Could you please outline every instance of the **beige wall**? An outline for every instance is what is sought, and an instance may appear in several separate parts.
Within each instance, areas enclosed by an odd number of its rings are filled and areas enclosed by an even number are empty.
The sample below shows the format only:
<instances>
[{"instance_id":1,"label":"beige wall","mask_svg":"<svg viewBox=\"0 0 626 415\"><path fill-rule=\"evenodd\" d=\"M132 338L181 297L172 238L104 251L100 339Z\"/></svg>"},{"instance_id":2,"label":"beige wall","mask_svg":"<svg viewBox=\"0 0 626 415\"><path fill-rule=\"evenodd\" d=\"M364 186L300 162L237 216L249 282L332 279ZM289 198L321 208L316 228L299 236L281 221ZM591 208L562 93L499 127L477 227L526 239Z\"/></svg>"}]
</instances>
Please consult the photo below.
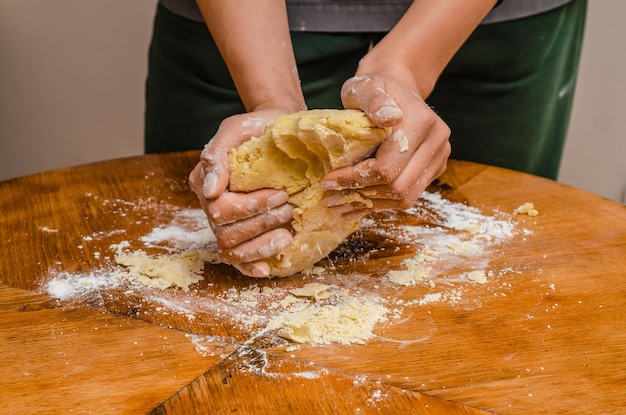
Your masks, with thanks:
<instances>
[{"instance_id":1,"label":"beige wall","mask_svg":"<svg viewBox=\"0 0 626 415\"><path fill-rule=\"evenodd\" d=\"M39 171L123 156L141 154L143 150L143 96L150 31L156 0L0 0L0 180Z\"/></svg>"},{"instance_id":2,"label":"beige wall","mask_svg":"<svg viewBox=\"0 0 626 415\"><path fill-rule=\"evenodd\" d=\"M589 0L587 27L577 89L569 135L560 174L559 181L594 192L606 197L626 203L626 25L623 18L626 13L626 3L622 0Z\"/></svg>"},{"instance_id":3,"label":"beige wall","mask_svg":"<svg viewBox=\"0 0 626 415\"><path fill-rule=\"evenodd\" d=\"M146 70L147 50L156 0L0 0L0 180L34 172L119 157L141 154L143 146L143 92ZM626 117L624 101L626 86L623 75L626 71L626 26L621 19L626 13L626 3L622 0L590 1L588 25L570 135L560 176L560 181L621 201L626 187Z\"/></svg>"}]
</instances>

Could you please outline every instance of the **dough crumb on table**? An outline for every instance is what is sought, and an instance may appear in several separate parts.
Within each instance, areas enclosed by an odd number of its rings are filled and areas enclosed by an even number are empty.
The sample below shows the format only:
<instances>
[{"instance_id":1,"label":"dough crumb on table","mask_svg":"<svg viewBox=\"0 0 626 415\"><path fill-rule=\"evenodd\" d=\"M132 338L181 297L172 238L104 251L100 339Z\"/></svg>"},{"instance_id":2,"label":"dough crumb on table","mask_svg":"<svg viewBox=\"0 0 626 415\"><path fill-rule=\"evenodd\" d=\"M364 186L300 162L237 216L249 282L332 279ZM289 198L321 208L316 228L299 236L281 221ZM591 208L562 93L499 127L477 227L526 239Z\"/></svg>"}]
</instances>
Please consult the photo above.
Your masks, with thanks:
<instances>
[{"instance_id":1,"label":"dough crumb on table","mask_svg":"<svg viewBox=\"0 0 626 415\"><path fill-rule=\"evenodd\" d=\"M389 129L375 127L363 112L355 110L311 110L279 117L268 126L263 136L249 140L230 152L230 191L248 192L264 188L272 188L286 191L290 194L289 203L296 206L293 217L294 241L278 255L268 258L272 276L288 276L311 268L313 264L322 259L358 228L360 220L348 220L332 213L321 201L323 194L321 183L323 176L331 170L352 165L369 157L389 134ZM372 202L355 193L347 195L343 203L355 202L370 206Z\"/></svg>"},{"instance_id":2,"label":"dough crumb on table","mask_svg":"<svg viewBox=\"0 0 626 415\"><path fill-rule=\"evenodd\" d=\"M487 282L487 276L484 270L476 270L470 272L466 275L467 279L476 283L481 284L486 284Z\"/></svg>"},{"instance_id":3,"label":"dough crumb on table","mask_svg":"<svg viewBox=\"0 0 626 415\"><path fill-rule=\"evenodd\" d=\"M179 253L164 255L153 258L141 251L126 254L118 253L115 258L115 262L126 267L128 271L117 274L118 278L132 280L149 287L164 289L172 287L188 290L189 286L203 279L204 262L215 262L215 253L198 250L193 250Z\"/></svg>"},{"instance_id":4,"label":"dough crumb on table","mask_svg":"<svg viewBox=\"0 0 626 415\"><path fill-rule=\"evenodd\" d=\"M529 216L533 217L538 215L539 214L538 210L536 210L533 203L531 202L527 202L515 209L514 212L516 214L526 214Z\"/></svg>"},{"instance_id":5,"label":"dough crumb on table","mask_svg":"<svg viewBox=\"0 0 626 415\"><path fill-rule=\"evenodd\" d=\"M363 343L375 336L372 331L375 324L386 319L385 315L389 310L381 304L376 297L365 295L353 295L346 289L342 289L334 285L311 283L290 292L297 296L309 297L315 301L301 301L294 302L289 310L276 316L268 324L267 328L271 330L278 330L278 335L298 343L326 344L335 343L344 344Z\"/></svg>"}]
</instances>

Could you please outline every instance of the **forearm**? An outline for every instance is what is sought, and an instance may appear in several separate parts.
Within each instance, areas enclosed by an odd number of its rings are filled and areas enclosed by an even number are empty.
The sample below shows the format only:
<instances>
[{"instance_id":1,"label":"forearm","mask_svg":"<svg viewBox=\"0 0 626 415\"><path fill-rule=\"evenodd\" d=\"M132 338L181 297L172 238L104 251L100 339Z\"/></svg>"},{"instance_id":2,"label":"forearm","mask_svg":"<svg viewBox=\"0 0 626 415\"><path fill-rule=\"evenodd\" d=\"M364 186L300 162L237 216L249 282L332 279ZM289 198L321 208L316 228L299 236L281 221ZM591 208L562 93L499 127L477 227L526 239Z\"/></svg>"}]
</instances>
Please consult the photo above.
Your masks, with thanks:
<instances>
[{"instance_id":1,"label":"forearm","mask_svg":"<svg viewBox=\"0 0 626 415\"><path fill-rule=\"evenodd\" d=\"M356 76L375 75L388 77L415 89L424 98L430 94L439 76L449 61L485 16L496 5L496 0L478 0L474 1L460 0L416 0L396 26L362 60L357 71Z\"/></svg>"},{"instance_id":2,"label":"forearm","mask_svg":"<svg viewBox=\"0 0 626 415\"><path fill-rule=\"evenodd\" d=\"M289 32L285 2L280 0L196 0L209 29L227 65L244 105L248 111L271 108L292 112L306 109L301 88Z\"/></svg>"}]
</instances>

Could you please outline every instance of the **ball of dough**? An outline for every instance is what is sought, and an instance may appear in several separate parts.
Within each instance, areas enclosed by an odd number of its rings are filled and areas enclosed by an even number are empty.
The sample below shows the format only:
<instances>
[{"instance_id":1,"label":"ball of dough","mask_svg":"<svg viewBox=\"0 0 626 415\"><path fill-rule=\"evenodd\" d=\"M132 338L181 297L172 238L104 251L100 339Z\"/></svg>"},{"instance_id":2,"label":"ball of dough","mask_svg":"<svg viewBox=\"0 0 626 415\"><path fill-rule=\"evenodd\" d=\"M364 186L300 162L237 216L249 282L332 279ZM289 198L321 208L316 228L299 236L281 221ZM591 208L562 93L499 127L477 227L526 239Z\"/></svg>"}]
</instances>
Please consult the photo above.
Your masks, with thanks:
<instances>
[{"instance_id":1,"label":"ball of dough","mask_svg":"<svg viewBox=\"0 0 626 415\"><path fill-rule=\"evenodd\" d=\"M287 191L290 195L289 203L296 206L293 215L294 242L277 255L268 259L272 276L288 276L309 268L332 251L359 226L359 220L347 220L333 213L320 202L323 195L321 179L328 172L337 168L354 164L372 155L380 144L389 134L389 129L375 127L362 111L355 110L311 110L277 117L266 129L263 135L244 143L230 152L230 191L248 192L264 188L272 188ZM372 203L361 198L361 202ZM360 195L354 194L357 201Z\"/></svg>"}]
</instances>

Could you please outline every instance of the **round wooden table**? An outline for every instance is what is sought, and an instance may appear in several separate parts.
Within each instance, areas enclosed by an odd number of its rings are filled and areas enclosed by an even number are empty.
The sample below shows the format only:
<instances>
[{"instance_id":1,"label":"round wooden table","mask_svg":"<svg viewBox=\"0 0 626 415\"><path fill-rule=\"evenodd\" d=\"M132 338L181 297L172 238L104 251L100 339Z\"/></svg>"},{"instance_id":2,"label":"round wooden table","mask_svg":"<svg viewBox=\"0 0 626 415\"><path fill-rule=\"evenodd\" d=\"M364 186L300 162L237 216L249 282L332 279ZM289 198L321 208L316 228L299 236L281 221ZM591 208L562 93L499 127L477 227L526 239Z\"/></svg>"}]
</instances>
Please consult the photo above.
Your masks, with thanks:
<instances>
[{"instance_id":1,"label":"round wooden table","mask_svg":"<svg viewBox=\"0 0 626 415\"><path fill-rule=\"evenodd\" d=\"M198 151L127 158L41 173L0 183L0 349L0 398L3 414L84 413L172 414L209 413L268 414L410 414L600 414L623 413L626 402L626 208L620 204L549 180L489 166L454 161L428 192L441 198L410 213L379 214L325 262L322 275L298 275L284 279L258 280L243 277L225 264L206 264L202 281L188 290L130 289L113 281L115 247L151 250L146 236L199 209L186 177L198 159ZM373 337L362 344L294 344L262 328L267 320L250 318L249 304L240 300L243 292L255 287L287 290L314 281L346 287L360 295L378 295L393 312L374 326ZM453 250L428 266L433 269L433 283L391 284L388 271L403 269L439 230L473 236L470 231L439 222L437 206L453 207L483 219L513 226L515 231L477 256ZM50 281L81 283L86 292L66 299L50 295ZM532 201L540 215L514 214L516 207ZM473 270L482 270L483 281L458 279ZM240 295L227 313L220 309L232 293ZM394 227L403 229L402 238L392 237Z\"/></svg>"}]
</instances>

